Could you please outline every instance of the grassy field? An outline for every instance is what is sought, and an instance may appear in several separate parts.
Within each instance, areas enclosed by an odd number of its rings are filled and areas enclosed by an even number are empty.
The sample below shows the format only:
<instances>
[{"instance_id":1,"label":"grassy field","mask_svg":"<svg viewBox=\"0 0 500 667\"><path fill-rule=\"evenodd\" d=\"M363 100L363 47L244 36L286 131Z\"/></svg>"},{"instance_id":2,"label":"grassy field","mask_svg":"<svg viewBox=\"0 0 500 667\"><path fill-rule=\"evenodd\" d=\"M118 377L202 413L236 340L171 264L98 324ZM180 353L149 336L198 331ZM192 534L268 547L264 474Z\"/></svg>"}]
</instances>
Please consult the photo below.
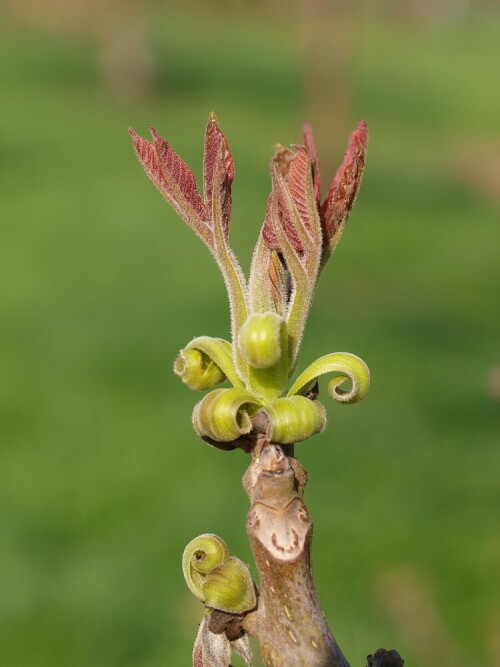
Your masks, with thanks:
<instances>
[{"instance_id":1,"label":"grassy field","mask_svg":"<svg viewBox=\"0 0 500 667\"><path fill-rule=\"evenodd\" d=\"M225 18L156 11L153 33L159 80L159 94L142 102L123 104L110 100L98 82L95 47L92 41L1 24L0 33L1 121L0 330L0 663L6 667L151 667L187 665L201 608L184 587L179 559L186 542L203 531L220 533L240 559L252 560L243 524L248 502L239 483L247 462L243 454L214 451L195 438L189 420L196 397L170 371L176 352L194 335L228 336L228 317L222 281L208 252L162 200L136 164L125 129L132 124L139 133L153 123L200 175L203 128L209 111L216 110L236 160L232 241L246 269L262 219L270 182L267 166L274 142L299 142L303 103L299 48L293 18L229 15ZM500 287L498 209L499 146L498 15L477 13L440 24L395 22L366 13L357 29L358 46L353 66L351 126L363 115L372 130L366 176L349 228L321 280L303 346L300 369L320 354L344 349L361 355L371 367L374 387L364 403L349 407L328 404L329 422L326 432L297 448L311 476L306 498L315 522L314 567L324 608L339 643L353 665L363 665L366 654L380 646L397 648L412 667L446 666L487 667L498 664L499 580L498 494ZM326 135L315 137L321 151L332 139Z\"/></svg>"}]
</instances>

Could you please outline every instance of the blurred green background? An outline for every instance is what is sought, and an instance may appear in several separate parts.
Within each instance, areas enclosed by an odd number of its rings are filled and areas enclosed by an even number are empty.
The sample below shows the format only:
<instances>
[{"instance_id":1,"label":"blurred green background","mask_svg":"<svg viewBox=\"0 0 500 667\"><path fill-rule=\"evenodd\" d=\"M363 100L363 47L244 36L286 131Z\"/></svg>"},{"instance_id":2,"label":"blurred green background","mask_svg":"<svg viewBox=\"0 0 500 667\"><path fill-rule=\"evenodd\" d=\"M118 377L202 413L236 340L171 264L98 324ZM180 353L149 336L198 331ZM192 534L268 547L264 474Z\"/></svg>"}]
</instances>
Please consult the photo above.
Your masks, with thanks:
<instances>
[{"instance_id":1,"label":"blurred green background","mask_svg":"<svg viewBox=\"0 0 500 667\"><path fill-rule=\"evenodd\" d=\"M306 498L315 522L314 567L323 606L339 643L353 665L365 665L365 655L381 646L398 649L412 667L435 665L489 667L500 664L498 493L499 481L500 322L499 203L500 156L499 13L494 3L441 0L422 2L188 2L179 4L81 0L63 6L59 0L4 1L0 29L0 154L2 218L0 229L0 665L7 667L155 667L188 665L201 607L186 589L179 565L184 544L201 532L218 532L241 559L252 561L243 523L248 503L239 481L248 462L243 453L214 451L196 438L189 423L195 396L170 371L177 351L194 335L229 336L224 285L208 252L156 192L136 162L126 130L130 124L142 135L153 124L200 175L203 131L209 111L215 110L231 145L238 170L233 191L232 244L247 270L270 187L268 164L275 142L299 143L304 116L313 124L327 179L340 162L349 132L363 115L372 131L365 180L348 228L320 282L304 342L299 368L325 352L347 350L361 355L371 367L374 385L365 402L349 407L328 404L329 422L326 432L297 447L310 476Z\"/></svg>"}]
</instances>

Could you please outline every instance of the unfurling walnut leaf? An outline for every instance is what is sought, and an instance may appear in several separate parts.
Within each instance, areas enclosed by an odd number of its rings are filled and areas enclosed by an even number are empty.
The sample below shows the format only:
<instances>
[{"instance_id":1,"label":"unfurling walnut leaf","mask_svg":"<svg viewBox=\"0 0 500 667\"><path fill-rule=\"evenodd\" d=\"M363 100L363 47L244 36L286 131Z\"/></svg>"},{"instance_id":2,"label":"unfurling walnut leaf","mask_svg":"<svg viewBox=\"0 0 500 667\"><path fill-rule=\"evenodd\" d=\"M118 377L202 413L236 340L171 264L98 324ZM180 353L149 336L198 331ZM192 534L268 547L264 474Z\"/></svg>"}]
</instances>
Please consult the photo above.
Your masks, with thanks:
<instances>
[{"instance_id":1,"label":"unfurling walnut leaf","mask_svg":"<svg viewBox=\"0 0 500 667\"><path fill-rule=\"evenodd\" d=\"M220 206L225 237L227 236L231 212L231 185L234 178L234 163L226 137L218 126L216 116L211 113L206 127L203 166L204 199L199 193L194 175L191 169L175 152L169 143L158 134L154 128L150 128L153 139L151 142L136 134L132 128L128 129L139 161L147 174L161 193L188 225L194 229L211 248L213 247L213 227L215 223L213 216L213 190L216 178L220 179Z\"/></svg>"},{"instance_id":2,"label":"unfurling walnut leaf","mask_svg":"<svg viewBox=\"0 0 500 667\"><path fill-rule=\"evenodd\" d=\"M211 113L206 127L204 148L203 173L205 203L210 216L212 218L213 191L216 174L220 169L221 201L222 220L225 236L228 234L231 212L231 185L233 181L235 172L233 160L226 137L218 126L215 114Z\"/></svg>"},{"instance_id":3,"label":"unfurling walnut leaf","mask_svg":"<svg viewBox=\"0 0 500 667\"><path fill-rule=\"evenodd\" d=\"M208 218L206 206L198 190L193 172L183 160L177 155L168 142L163 139L153 128L149 128L153 138L153 143L136 134L131 127L129 131L138 160L153 183L185 222L198 233L205 242L210 246L212 236L207 222Z\"/></svg>"},{"instance_id":4,"label":"unfurling walnut leaf","mask_svg":"<svg viewBox=\"0 0 500 667\"><path fill-rule=\"evenodd\" d=\"M314 140L310 124L306 121L304 124L303 130L304 144L311 158L312 163L313 177L315 192L315 197L318 207L320 206L321 192L321 168L319 156Z\"/></svg>"},{"instance_id":5,"label":"unfurling walnut leaf","mask_svg":"<svg viewBox=\"0 0 500 667\"><path fill-rule=\"evenodd\" d=\"M296 365L302 337L320 270L339 239L358 190L363 170L367 138L366 124L362 120L351 136L346 154L324 201L320 206L321 166L310 125L304 124L303 145L278 146L271 163L272 186L263 227L254 252L249 280L244 275L230 246L228 236L231 211L231 190L235 169L227 139L219 127L215 115L210 113L205 132L203 163L203 196L199 193L193 172L156 131L152 130L152 142L130 131L137 156L147 174L166 199L209 248L219 265L228 291L231 315L232 342L202 336L195 339L182 351L175 364L175 371L189 387L199 390L209 389L226 378L234 388L215 389L198 403L193 414L194 427L201 437L219 443L231 443L256 432L253 417L257 411L265 413L274 439L284 444L301 441L324 428L324 415L318 403L310 410L310 390L319 375L332 371L337 375L328 387L332 397L343 404L360 400L369 388L369 373L365 364L354 355L339 353L322 357L299 376L287 394L287 387ZM342 384L351 379L351 390Z\"/></svg>"},{"instance_id":6,"label":"unfurling walnut leaf","mask_svg":"<svg viewBox=\"0 0 500 667\"><path fill-rule=\"evenodd\" d=\"M272 160L271 166L272 170L278 168L286 183L297 211L305 228L310 230L311 225L307 209L314 204L320 218L322 230L325 260L331 252L339 239L355 200L363 174L368 135L366 123L362 120L351 135L345 157L330 186L323 204L321 204L321 167L311 128L308 123L304 123L304 146L294 146L295 150L279 147ZM300 253L303 249L299 233L291 218L291 213L274 187L269 198L262 233L263 237L271 249L281 252L282 248L271 220L273 203L273 199L277 197L277 208L281 226L292 246ZM312 172L313 189L312 198L305 188L308 172Z\"/></svg>"},{"instance_id":7,"label":"unfurling walnut leaf","mask_svg":"<svg viewBox=\"0 0 500 667\"><path fill-rule=\"evenodd\" d=\"M247 316L246 289L245 279L235 256L228 244L228 233L231 208L231 186L234 176L234 165L226 138L218 126L215 114L210 114L205 134L204 169L203 181L205 198L202 198L197 188L194 174L184 161L175 153L170 145L152 128L153 143L136 134L133 128L129 130L138 159L147 174L166 199L190 227L201 237L212 253L220 268L226 284L230 303L233 337ZM238 367L241 362L236 349L235 354L235 362Z\"/></svg>"},{"instance_id":8,"label":"unfurling walnut leaf","mask_svg":"<svg viewBox=\"0 0 500 667\"><path fill-rule=\"evenodd\" d=\"M275 250L280 250L280 244L272 221L273 203L275 197L279 219L279 223L285 232L294 249L299 252L304 251L300 236L300 229L302 225L310 232L312 223L308 203L308 178L312 168L311 161L305 148L299 146L296 152L286 149L279 149L273 158L273 168L278 170L285 182L294 206L293 210L287 204L282 192L273 190L269 197L265 220L262 232L263 237L271 248ZM294 220L294 216L298 215L298 219Z\"/></svg>"},{"instance_id":9,"label":"unfurling walnut leaf","mask_svg":"<svg viewBox=\"0 0 500 667\"><path fill-rule=\"evenodd\" d=\"M340 237L356 198L363 175L368 137L368 131L365 121L361 120L356 130L351 134L349 144L344 159L335 176L320 210L326 246L328 255L332 252Z\"/></svg>"}]
</instances>

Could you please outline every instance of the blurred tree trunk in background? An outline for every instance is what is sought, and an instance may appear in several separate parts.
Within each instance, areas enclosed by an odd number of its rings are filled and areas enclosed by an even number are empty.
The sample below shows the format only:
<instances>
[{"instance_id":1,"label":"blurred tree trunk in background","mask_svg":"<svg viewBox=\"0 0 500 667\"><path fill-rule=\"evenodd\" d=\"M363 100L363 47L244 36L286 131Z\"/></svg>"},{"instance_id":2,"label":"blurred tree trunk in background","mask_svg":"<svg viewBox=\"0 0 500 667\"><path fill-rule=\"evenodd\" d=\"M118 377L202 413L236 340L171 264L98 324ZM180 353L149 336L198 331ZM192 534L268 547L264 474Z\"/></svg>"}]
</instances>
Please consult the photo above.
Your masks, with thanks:
<instances>
[{"instance_id":1,"label":"blurred tree trunk in background","mask_svg":"<svg viewBox=\"0 0 500 667\"><path fill-rule=\"evenodd\" d=\"M149 10L149 2L109 0L100 6L101 17L99 35L101 45L99 63L102 80L106 90L117 100L130 101L143 98L153 92L154 66L147 26Z\"/></svg>"},{"instance_id":2,"label":"blurred tree trunk in background","mask_svg":"<svg viewBox=\"0 0 500 667\"><path fill-rule=\"evenodd\" d=\"M66 3L61 0L3 0L2 11L16 24L50 32L66 34L84 40L89 38L98 42L96 58L97 73L103 83L104 91L122 102L141 98L152 92L154 73L154 64L147 27L151 8L150 0L76 0Z\"/></svg>"},{"instance_id":3,"label":"blurred tree trunk in background","mask_svg":"<svg viewBox=\"0 0 500 667\"><path fill-rule=\"evenodd\" d=\"M356 33L355 29L359 14L359 0L310 0L304 2L298 1L297 8L300 33L302 38L303 62L304 118L310 122L322 151L322 162L325 175L333 174L340 156L345 149L345 138L353 128L353 119L351 115L351 66L355 45Z\"/></svg>"}]
</instances>

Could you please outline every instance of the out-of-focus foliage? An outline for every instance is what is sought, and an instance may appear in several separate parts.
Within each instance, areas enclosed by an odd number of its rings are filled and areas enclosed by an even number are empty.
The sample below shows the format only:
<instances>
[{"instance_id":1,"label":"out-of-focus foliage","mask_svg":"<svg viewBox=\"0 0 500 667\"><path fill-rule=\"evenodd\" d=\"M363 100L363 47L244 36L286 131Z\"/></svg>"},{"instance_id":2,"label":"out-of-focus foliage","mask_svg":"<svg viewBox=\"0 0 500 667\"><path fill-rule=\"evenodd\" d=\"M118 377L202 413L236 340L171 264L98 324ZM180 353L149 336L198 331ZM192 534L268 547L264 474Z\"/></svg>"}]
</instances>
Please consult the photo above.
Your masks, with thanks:
<instances>
[{"instance_id":1,"label":"out-of-focus foliage","mask_svg":"<svg viewBox=\"0 0 500 667\"><path fill-rule=\"evenodd\" d=\"M2 207L0 231L0 662L9 667L155 667L187 664L201 610L185 588L179 563L184 545L196 534L215 531L244 562L252 561L244 529L247 501L239 482L247 462L242 452L224 453L203 445L191 429L192 394L171 371L178 350L194 335L228 336L229 325L224 287L208 252L153 190L135 161L125 128L154 124L190 165L200 164L201 132L209 110L215 110L232 147L237 169L233 192L232 244L246 267L263 218L269 188L268 163L275 142L299 141L304 107L322 129L329 112L317 99L305 99L304 26L292 12L240 9L217 13L188 2L183 11L154 4L143 10L149 97L123 95L124 85L110 86L101 36L22 26L12 12L1 24L0 184ZM315 522L314 566L324 607L341 647L354 665L379 646L396 647L413 667L456 664L489 667L498 659L498 531L499 348L498 183L500 172L498 49L499 16L487 4L459 3L460 11L392 15L386 3L357 7L348 66L349 96L338 90L346 122L315 134L320 153L346 136L360 115L367 119L371 134L364 184L347 230L321 280L303 344L301 368L330 348L352 350L369 362L373 383L369 398L347 410L329 404L329 432L297 447L312 480L305 494ZM325 91L331 85L326 66Z\"/></svg>"}]
</instances>

